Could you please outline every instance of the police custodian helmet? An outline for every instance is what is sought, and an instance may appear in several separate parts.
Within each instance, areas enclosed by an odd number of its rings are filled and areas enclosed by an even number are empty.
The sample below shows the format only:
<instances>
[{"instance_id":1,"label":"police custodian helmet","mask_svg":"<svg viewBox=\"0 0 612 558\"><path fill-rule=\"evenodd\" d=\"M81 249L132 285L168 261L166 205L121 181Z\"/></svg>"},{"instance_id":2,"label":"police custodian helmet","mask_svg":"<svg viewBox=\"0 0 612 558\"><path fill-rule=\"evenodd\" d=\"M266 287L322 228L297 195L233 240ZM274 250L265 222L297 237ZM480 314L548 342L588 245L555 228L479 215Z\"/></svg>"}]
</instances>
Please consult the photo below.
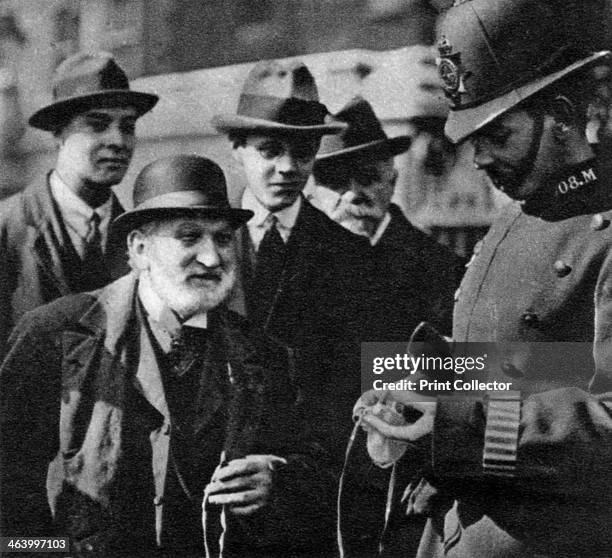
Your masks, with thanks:
<instances>
[{"instance_id":1,"label":"police custodian helmet","mask_svg":"<svg viewBox=\"0 0 612 558\"><path fill-rule=\"evenodd\" d=\"M439 17L437 26L438 70L451 110L444 130L451 141L458 143L527 98L571 73L609 58L610 51L600 50L608 41L606 0L457 0Z\"/></svg>"}]
</instances>

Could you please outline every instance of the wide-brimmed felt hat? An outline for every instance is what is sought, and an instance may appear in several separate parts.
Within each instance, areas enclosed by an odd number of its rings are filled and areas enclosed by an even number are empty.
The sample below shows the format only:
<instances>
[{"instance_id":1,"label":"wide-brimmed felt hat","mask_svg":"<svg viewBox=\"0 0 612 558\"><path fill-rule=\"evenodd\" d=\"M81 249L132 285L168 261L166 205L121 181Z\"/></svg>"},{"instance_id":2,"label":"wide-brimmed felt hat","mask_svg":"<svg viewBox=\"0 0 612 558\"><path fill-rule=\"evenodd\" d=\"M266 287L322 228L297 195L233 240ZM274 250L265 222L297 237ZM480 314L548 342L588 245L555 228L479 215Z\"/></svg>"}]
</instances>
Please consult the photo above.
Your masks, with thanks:
<instances>
[{"instance_id":1,"label":"wide-brimmed felt hat","mask_svg":"<svg viewBox=\"0 0 612 558\"><path fill-rule=\"evenodd\" d=\"M229 203L225 177L221 168L213 161L204 157L193 155L177 155L158 159L144 167L137 176L133 191L133 209L124 213L116 218L113 223L113 231L122 236L148 222L182 216L196 216L228 219L233 228L239 227L253 216L253 211L232 208Z\"/></svg>"},{"instance_id":2,"label":"wide-brimmed felt hat","mask_svg":"<svg viewBox=\"0 0 612 558\"><path fill-rule=\"evenodd\" d=\"M302 62L296 61L287 62L271 60L257 63L247 76L239 99L236 114L219 114L214 116L212 122L217 130L224 133L247 131L267 133L303 133L319 135L338 133L344 128L345 124L333 123L325 123L325 118L328 113L327 108L320 102L315 80L308 68Z\"/></svg>"},{"instance_id":3,"label":"wide-brimmed felt hat","mask_svg":"<svg viewBox=\"0 0 612 558\"><path fill-rule=\"evenodd\" d=\"M607 63L610 53L600 49L600 37L606 34L603 28L605 0L455 0L453 6L441 15L437 27L438 65L440 77L451 106L444 132L456 144L533 95L577 71L599 63Z\"/></svg>"},{"instance_id":4,"label":"wide-brimmed felt hat","mask_svg":"<svg viewBox=\"0 0 612 558\"><path fill-rule=\"evenodd\" d=\"M389 138L383 129L370 104L364 99L358 96L352 100L336 114L326 119L330 122L334 121L346 123L348 127L338 135L324 137L321 142L320 148L315 161L315 170L317 171L331 164L356 158L365 158L373 160L381 160L388 159L405 151L409 148L412 138L406 135Z\"/></svg>"},{"instance_id":5,"label":"wide-brimmed felt hat","mask_svg":"<svg viewBox=\"0 0 612 558\"><path fill-rule=\"evenodd\" d=\"M129 81L125 73L116 62L111 54L106 52L80 52L69 57L58 66L53 76L52 87L53 102L34 113L28 121L31 126L48 131L55 131L66 123L74 116L93 108L124 106L130 106L135 108L139 117L153 108L159 97L153 94L129 90Z\"/></svg>"}]
</instances>

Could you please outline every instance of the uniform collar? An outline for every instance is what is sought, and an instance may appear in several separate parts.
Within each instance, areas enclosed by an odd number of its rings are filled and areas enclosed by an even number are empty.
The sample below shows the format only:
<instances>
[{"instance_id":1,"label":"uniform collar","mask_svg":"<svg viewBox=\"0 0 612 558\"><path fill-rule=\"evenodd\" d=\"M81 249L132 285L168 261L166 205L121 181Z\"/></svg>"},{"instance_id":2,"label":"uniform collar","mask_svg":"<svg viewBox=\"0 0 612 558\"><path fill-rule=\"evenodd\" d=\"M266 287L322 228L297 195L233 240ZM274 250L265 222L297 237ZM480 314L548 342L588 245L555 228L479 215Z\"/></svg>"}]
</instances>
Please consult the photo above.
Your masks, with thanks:
<instances>
[{"instance_id":1,"label":"uniform collar","mask_svg":"<svg viewBox=\"0 0 612 558\"><path fill-rule=\"evenodd\" d=\"M555 221L576 216L599 212L612 208L612 194L610 190L609 179L595 157L578 164L566 167L557 173L530 198L522 203L523 212L550 221Z\"/></svg>"}]
</instances>

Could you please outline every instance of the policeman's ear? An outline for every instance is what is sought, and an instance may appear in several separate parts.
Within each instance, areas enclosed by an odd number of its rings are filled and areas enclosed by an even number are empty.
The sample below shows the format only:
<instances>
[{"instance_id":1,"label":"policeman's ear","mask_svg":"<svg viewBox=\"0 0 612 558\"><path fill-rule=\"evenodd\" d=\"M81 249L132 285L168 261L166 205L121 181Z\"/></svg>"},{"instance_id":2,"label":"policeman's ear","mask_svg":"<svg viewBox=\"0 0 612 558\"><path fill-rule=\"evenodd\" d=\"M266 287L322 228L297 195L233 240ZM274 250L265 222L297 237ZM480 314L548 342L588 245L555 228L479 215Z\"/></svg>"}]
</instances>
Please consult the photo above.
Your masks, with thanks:
<instances>
[{"instance_id":1,"label":"policeman's ear","mask_svg":"<svg viewBox=\"0 0 612 558\"><path fill-rule=\"evenodd\" d=\"M577 109L574 103L569 99L562 95L558 95L550 101L549 111L555 121L553 131L554 136L557 141L563 142L567 141L570 132L578 127Z\"/></svg>"}]
</instances>

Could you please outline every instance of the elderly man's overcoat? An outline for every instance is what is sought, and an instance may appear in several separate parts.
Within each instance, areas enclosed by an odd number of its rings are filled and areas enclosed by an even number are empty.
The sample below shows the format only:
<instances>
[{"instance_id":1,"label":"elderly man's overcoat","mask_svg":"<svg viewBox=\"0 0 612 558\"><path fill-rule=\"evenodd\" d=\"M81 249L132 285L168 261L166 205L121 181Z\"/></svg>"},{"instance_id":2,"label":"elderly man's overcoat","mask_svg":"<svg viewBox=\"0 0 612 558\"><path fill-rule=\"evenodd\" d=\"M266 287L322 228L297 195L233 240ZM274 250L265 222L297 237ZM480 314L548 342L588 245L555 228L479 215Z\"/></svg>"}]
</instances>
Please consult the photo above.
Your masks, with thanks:
<instances>
[{"instance_id":1,"label":"elderly man's overcoat","mask_svg":"<svg viewBox=\"0 0 612 558\"><path fill-rule=\"evenodd\" d=\"M170 412L169 426L135 377L141 359L138 354L141 328L136 307L135 276L129 275L99 291L62 298L27 314L12 334L9 353L0 371L1 490L3 535L69 535L75 555L124 556L157 556L155 506L163 505L158 535L167 556L204 555L201 513L203 491L218 463L253 454L274 454L288 459L290 464L276 472L272 500L265 510L241 521L226 513L224 542L225 556L245 556L245 543L252 555L272 556L280 547L284 556L297 549L329 544L324 533L333 533L329 490L331 481L321 462L316 462L298 423L293 418L294 392L288 380L286 350L253 333L241 318L222 308L208 314L212 352L191 400L195 410L188 429L190 444L179 445L186 433ZM213 553L221 530L218 506L208 517ZM154 459L153 442L168 436L167 460ZM155 490L162 474L162 494Z\"/></svg>"}]
</instances>

